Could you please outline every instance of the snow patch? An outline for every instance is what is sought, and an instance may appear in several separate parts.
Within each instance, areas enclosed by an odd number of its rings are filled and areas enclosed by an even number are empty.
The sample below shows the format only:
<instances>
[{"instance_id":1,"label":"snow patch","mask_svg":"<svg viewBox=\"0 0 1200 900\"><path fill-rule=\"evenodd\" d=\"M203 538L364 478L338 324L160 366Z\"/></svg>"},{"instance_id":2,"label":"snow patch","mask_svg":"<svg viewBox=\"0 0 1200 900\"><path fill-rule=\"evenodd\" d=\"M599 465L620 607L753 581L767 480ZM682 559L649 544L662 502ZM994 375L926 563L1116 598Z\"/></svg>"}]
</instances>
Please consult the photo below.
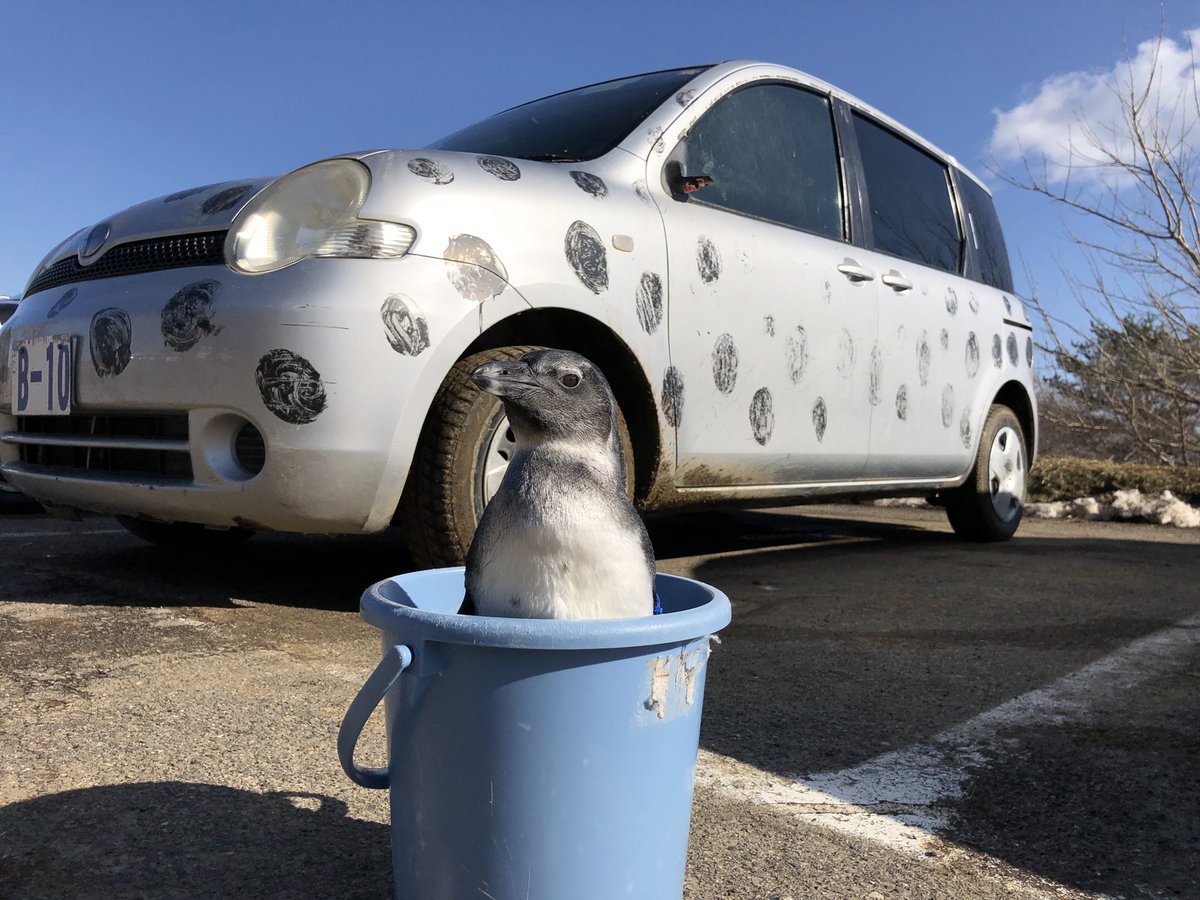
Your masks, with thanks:
<instances>
[{"instance_id":1,"label":"snow patch","mask_svg":"<svg viewBox=\"0 0 1200 900\"><path fill-rule=\"evenodd\" d=\"M1105 502L1092 497L1081 497L1073 500L1026 504L1024 511L1025 517L1048 519L1078 519L1092 521L1109 521L1113 520L1148 523L1186 528L1200 528L1200 508L1191 506L1178 498L1169 490L1157 495L1145 494L1136 489L1116 491L1111 502ZM923 498L890 498L873 501L876 507L933 508Z\"/></svg>"},{"instance_id":2,"label":"snow patch","mask_svg":"<svg viewBox=\"0 0 1200 900\"><path fill-rule=\"evenodd\" d=\"M1160 495L1144 494L1136 489L1116 491L1111 503L1106 503L1093 498L1079 498L1069 501L1057 501L1049 503L1034 503L1026 505L1025 514L1036 518L1063 519L1073 518L1094 521L1105 521L1116 520L1142 522L1188 528L1200 527L1200 508L1192 507L1178 498L1170 491L1163 491Z\"/></svg>"},{"instance_id":3,"label":"snow patch","mask_svg":"<svg viewBox=\"0 0 1200 900\"><path fill-rule=\"evenodd\" d=\"M924 498L916 497L899 497L897 498L887 498L874 501L874 505L880 507L923 508L932 508Z\"/></svg>"}]
</instances>

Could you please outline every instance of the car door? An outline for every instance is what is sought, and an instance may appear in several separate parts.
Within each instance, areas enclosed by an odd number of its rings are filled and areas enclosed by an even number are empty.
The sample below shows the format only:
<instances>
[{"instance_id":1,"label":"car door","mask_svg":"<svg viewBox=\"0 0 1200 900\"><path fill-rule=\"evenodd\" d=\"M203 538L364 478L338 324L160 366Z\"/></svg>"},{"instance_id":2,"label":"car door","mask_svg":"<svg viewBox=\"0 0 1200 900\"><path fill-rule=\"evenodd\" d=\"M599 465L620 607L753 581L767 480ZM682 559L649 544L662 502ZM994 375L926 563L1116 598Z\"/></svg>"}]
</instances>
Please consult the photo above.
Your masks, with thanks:
<instances>
[{"instance_id":1,"label":"car door","mask_svg":"<svg viewBox=\"0 0 1200 900\"><path fill-rule=\"evenodd\" d=\"M870 453L863 476L872 480L910 480L958 475L969 465L976 437L972 432L979 417L978 400L984 336L978 325L979 298L971 283L959 275L963 254L962 232L953 199L951 175L945 163L886 125L856 110L851 117L864 186L874 254L870 259L880 273L879 339L873 365L878 386L876 411L871 424Z\"/></svg>"},{"instance_id":2,"label":"car door","mask_svg":"<svg viewBox=\"0 0 1200 900\"><path fill-rule=\"evenodd\" d=\"M797 84L758 81L724 94L691 123L665 158L659 201L667 236L671 368L664 386L668 422L677 428L677 484L686 487L784 484L855 479L865 467L870 433L870 406L867 399L869 353L876 336L877 285L845 239L848 219L831 98Z\"/></svg>"}]
</instances>

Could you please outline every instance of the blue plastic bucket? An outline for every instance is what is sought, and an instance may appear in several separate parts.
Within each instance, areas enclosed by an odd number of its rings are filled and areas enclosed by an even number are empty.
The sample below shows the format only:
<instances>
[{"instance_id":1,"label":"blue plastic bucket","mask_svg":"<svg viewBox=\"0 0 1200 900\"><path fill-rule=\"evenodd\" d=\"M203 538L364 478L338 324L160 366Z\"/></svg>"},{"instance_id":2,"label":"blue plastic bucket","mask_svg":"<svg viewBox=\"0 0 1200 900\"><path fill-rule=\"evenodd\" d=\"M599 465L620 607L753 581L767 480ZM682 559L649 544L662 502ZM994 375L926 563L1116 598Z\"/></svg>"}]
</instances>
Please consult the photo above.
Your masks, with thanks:
<instances>
[{"instance_id":1,"label":"blue plastic bucket","mask_svg":"<svg viewBox=\"0 0 1200 900\"><path fill-rule=\"evenodd\" d=\"M730 622L730 605L724 594L698 581L660 574L656 584L665 613L637 618L576 621L495 618L457 614L463 597L463 568L419 572L388 579L369 588L361 599L361 616L382 631L383 658L348 709L338 737L339 758L350 779L366 787L389 788L395 893L398 900L460 900L474 896L496 900L667 900L681 897L710 636ZM359 768L352 759L358 736L375 706L386 698L387 769Z\"/></svg>"}]
</instances>

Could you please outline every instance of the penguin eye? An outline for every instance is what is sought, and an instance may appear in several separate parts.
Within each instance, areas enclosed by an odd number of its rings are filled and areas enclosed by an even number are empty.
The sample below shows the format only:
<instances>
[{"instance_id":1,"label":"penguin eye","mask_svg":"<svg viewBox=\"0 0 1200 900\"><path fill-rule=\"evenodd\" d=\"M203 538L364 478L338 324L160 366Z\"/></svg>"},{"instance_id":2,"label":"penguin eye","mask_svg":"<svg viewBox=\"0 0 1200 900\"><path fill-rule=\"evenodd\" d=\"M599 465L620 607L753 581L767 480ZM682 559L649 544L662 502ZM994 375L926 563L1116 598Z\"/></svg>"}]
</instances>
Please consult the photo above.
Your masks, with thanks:
<instances>
[{"instance_id":1,"label":"penguin eye","mask_svg":"<svg viewBox=\"0 0 1200 900\"><path fill-rule=\"evenodd\" d=\"M581 380L579 375L573 372L568 372L559 376L559 380L562 385L569 389L574 389L580 384Z\"/></svg>"}]
</instances>

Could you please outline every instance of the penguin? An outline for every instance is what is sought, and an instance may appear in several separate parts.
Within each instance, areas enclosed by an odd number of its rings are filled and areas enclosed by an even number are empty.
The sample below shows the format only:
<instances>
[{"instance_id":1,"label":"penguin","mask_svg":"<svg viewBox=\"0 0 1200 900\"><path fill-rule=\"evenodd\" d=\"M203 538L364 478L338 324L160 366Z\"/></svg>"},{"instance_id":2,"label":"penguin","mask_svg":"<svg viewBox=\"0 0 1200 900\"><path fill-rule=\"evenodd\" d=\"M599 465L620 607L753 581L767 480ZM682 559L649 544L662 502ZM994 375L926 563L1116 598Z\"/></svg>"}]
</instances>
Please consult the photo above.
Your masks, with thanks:
<instances>
[{"instance_id":1,"label":"penguin","mask_svg":"<svg viewBox=\"0 0 1200 900\"><path fill-rule=\"evenodd\" d=\"M654 591L655 559L647 530L625 492L625 464L617 430L616 403L608 381L594 364L575 352L542 348L525 354L520 360L483 363L470 376L482 390L501 398L517 444L498 491L484 510L466 560L464 610L487 616L568 619L593 619L648 615L657 610Z\"/></svg>"}]
</instances>

